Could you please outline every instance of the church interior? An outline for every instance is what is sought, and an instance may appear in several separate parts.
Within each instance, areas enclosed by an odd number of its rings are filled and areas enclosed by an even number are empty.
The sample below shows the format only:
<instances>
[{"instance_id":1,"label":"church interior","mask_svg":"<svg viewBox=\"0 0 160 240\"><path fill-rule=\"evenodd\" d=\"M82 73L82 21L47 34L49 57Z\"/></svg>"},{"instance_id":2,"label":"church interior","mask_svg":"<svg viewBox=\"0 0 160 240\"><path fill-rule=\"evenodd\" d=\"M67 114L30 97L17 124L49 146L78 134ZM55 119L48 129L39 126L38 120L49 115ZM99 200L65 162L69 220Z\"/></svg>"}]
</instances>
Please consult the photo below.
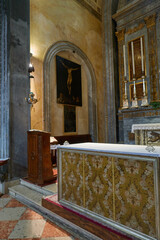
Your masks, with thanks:
<instances>
[{"instance_id":1,"label":"church interior","mask_svg":"<svg viewBox=\"0 0 160 240\"><path fill-rule=\"evenodd\" d=\"M153 0L23 0L0 0L0 111L0 194L0 226L7 208L17 206L24 209L18 219L23 220L24 211L30 211L27 206L39 214L38 221L44 216L55 224L53 232L57 232L56 225L62 229L61 235L45 235L45 230L39 236L37 231L37 235L18 235L14 232L5 235L4 239L91 239L95 240L102 239L106 240L127 239L160 240L160 60L160 0ZM41 225L44 230L47 223L42 221Z\"/></svg>"}]
</instances>

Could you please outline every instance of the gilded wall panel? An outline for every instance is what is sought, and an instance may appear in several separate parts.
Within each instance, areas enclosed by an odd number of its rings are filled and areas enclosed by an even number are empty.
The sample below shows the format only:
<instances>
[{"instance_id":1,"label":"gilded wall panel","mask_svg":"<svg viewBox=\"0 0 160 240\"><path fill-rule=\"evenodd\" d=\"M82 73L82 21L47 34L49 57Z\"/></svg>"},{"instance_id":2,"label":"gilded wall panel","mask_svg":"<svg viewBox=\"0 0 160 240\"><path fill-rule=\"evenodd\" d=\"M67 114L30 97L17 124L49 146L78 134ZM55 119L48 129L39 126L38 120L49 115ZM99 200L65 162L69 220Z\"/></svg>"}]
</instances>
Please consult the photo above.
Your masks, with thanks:
<instances>
[{"instance_id":1,"label":"gilded wall panel","mask_svg":"<svg viewBox=\"0 0 160 240\"><path fill-rule=\"evenodd\" d=\"M132 228L150 236L155 237L156 235L155 212L154 186L154 176L153 171L154 171L152 162L133 160L135 161L124 159L115 159L115 167L114 171L115 185L115 220L120 223L124 225Z\"/></svg>"},{"instance_id":2,"label":"gilded wall panel","mask_svg":"<svg viewBox=\"0 0 160 240\"><path fill-rule=\"evenodd\" d=\"M85 173L84 171L85 177L85 208L86 208L96 213L111 219L113 219L113 187L112 180L113 182L112 169L112 159L109 157L96 155L86 155L86 153L84 158L85 160Z\"/></svg>"},{"instance_id":3,"label":"gilded wall panel","mask_svg":"<svg viewBox=\"0 0 160 240\"><path fill-rule=\"evenodd\" d=\"M150 82L151 90L151 101L155 101L160 99L159 94L159 80L158 63L157 48L157 44L155 40L156 38L157 40L156 27L156 16L155 14L151 16L146 18L145 17L146 27L147 25L148 41L149 61Z\"/></svg>"},{"instance_id":4,"label":"gilded wall panel","mask_svg":"<svg viewBox=\"0 0 160 240\"><path fill-rule=\"evenodd\" d=\"M120 107L124 106L123 105L124 88L124 77L123 79L124 73L124 68L123 47L124 43L125 45L124 39L125 35L125 31L124 29L120 31L116 33L116 34L118 41L118 53L119 69L119 83L120 99Z\"/></svg>"},{"instance_id":5,"label":"gilded wall panel","mask_svg":"<svg viewBox=\"0 0 160 240\"><path fill-rule=\"evenodd\" d=\"M81 206L83 206L83 198L79 196L83 196L83 154L80 154L72 152L66 152L62 151L62 198L75 204Z\"/></svg>"}]
</instances>

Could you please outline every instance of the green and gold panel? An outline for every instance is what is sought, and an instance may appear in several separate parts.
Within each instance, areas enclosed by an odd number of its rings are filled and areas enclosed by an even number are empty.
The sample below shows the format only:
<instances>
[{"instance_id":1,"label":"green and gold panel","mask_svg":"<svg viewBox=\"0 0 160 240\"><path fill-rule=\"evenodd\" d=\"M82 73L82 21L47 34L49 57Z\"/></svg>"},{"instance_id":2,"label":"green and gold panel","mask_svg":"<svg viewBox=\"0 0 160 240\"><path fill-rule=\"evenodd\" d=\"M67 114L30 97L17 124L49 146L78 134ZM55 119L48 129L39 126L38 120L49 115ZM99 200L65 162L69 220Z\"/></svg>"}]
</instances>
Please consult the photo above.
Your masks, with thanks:
<instances>
[{"instance_id":1,"label":"green and gold panel","mask_svg":"<svg viewBox=\"0 0 160 240\"><path fill-rule=\"evenodd\" d=\"M115 221L136 230L153 237L156 237L155 208L154 189L154 175L153 162L133 160L115 158L114 178L115 204Z\"/></svg>"},{"instance_id":2,"label":"green and gold panel","mask_svg":"<svg viewBox=\"0 0 160 240\"><path fill-rule=\"evenodd\" d=\"M97 156L89 154L85 154L84 157L85 164L84 165L84 172L85 180L84 178L85 186L84 207L91 211L111 219L113 219L113 195L112 174L112 159L109 157L97 155Z\"/></svg>"},{"instance_id":3,"label":"green and gold panel","mask_svg":"<svg viewBox=\"0 0 160 240\"><path fill-rule=\"evenodd\" d=\"M83 197L79 197L82 196L83 196L83 154L76 153L72 152L68 152L62 151L62 199L64 199L70 202L83 207Z\"/></svg>"}]
</instances>

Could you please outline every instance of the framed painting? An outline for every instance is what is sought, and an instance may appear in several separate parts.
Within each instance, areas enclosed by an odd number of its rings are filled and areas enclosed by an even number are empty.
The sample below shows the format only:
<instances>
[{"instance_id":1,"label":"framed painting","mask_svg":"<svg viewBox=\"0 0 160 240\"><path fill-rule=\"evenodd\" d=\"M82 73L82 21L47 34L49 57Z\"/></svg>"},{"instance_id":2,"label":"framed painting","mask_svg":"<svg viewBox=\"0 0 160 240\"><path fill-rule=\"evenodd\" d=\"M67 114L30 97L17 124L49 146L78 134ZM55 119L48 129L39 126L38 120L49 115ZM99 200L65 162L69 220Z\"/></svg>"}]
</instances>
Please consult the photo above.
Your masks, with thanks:
<instances>
[{"instance_id":1,"label":"framed painting","mask_svg":"<svg viewBox=\"0 0 160 240\"><path fill-rule=\"evenodd\" d=\"M57 103L61 104L65 104L78 106L82 106L82 98L81 79L81 65L78 64L63 58L59 56L56 56L56 63L57 83Z\"/></svg>"},{"instance_id":2,"label":"framed painting","mask_svg":"<svg viewBox=\"0 0 160 240\"><path fill-rule=\"evenodd\" d=\"M76 107L74 106L64 105L64 132L76 132Z\"/></svg>"}]
</instances>

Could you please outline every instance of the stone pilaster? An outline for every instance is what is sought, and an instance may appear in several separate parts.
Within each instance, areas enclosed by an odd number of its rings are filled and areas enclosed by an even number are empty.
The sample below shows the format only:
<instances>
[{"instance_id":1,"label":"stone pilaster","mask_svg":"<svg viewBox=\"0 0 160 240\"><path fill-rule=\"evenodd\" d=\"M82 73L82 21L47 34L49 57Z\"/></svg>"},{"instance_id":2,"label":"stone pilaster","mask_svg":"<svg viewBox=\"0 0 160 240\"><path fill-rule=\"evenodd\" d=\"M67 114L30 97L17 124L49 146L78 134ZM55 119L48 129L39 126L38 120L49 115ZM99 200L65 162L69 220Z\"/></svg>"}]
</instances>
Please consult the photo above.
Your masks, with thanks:
<instances>
[{"instance_id":1,"label":"stone pilaster","mask_svg":"<svg viewBox=\"0 0 160 240\"><path fill-rule=\"evenodd\" d=\"M103 23L104 35L103 33L104 41L104 92L105 104L104 108L105 116L105 141L110 143L114 143L117 141L116 128L116 87L115 60L115 49L113 40L114 30L113 22L112 17L112 5L117 2L115 1L104 1Z\"/></svg>"},{"instance_id":2,"label":"stone pilaster","mask_svg":"<svg viewBox=\"0 0 160 240\"><path fill-rule=\"evenodd\" d=\"M29 77L28 70L30 59L30 27L29 20L30 1L26 0L9 0L9 6L8 4L9 12L9 28L8 32L9 52L9 59L8 59L10 82L10 145L11 153L12 173L14 177L23 177L27 175L27 169L28 165L27 158L27 132L30 128L30 106L25 99L28 95L30 91L30 81Z\"/></svg>"}]
</instances>

